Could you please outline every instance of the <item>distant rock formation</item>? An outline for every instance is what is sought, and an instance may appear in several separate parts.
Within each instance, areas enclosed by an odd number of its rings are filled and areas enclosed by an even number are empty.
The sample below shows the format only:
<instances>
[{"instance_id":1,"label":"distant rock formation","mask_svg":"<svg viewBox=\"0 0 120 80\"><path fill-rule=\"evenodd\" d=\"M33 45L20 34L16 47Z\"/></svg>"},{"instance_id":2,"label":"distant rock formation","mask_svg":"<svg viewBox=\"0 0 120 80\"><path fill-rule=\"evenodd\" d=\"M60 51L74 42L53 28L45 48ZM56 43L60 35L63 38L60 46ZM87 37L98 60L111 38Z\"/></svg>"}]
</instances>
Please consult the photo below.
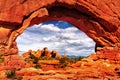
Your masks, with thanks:
<instances>
[{"instance_id":1,"label":"distant rock formation","mask_svg":"<svg viewBox=\"0 0 120 80\"><path fill-rule=\"evenodd\" d=\"M63 58L61 57L67 58L67 55L62 56L55 50L51 51L47 49L49 48L46 47L41 50L39 49L36 51L29 50L29 51L22 54L24 58L26 58L30 57L31 54L35 56L37 58L43 57L48 58Z\"/></svg>"}]
</instances>

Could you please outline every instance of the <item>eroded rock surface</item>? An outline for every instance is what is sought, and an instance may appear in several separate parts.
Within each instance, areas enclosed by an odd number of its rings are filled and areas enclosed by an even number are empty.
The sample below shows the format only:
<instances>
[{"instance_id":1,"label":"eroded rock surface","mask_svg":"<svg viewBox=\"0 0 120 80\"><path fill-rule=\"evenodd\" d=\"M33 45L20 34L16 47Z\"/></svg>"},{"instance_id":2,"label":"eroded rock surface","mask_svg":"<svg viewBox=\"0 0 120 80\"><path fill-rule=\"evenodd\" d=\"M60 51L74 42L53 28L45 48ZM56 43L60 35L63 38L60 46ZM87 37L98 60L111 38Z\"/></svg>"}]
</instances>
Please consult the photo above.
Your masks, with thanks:
<instances>
[{"instance_id":1,"label":"eroded rock surface","mask_svg":"<svg viewBox=\"0 0 120 80\"><path fill-rule=\"evenodd\" d=\"M22 75L23 80L32 80L36 78L36 79L45 80L51 80L55 79L64 80L62 79L69 80L77 80L75 79L82 80L97 80L95 79L104 80L114 80L112 79L119 80L120 78L120 65L119 67L120 61L120 9L120 0L34 0L36 1L30 0L0 0L0 51L5 58L5 61L3 61L3 57L0 57L3 62L0 62L0 79L5 80L10 80L6 78L5 70L14 70L14 69L18 70L16 74L17 76ZM17 46L16 39L20 34L22 34L25 29L35 24L37 24L48 21L52 21L53 20L61 20L66 21L72 24L76 27L84 32L96 42L96 53L93 54L87 58L80 61L75 64L69 66L68 65L66 69L58 71L46 71L38 70L38 71L34 68L29 67L35 65L32 63L26 64L26 62L22 59L23 57L18 56L18 50ZM41 55L40 54L40 51L39 50L37 56ZM40 76L38 75L46 75L44 76ZM43 61L39 62L40 63ZM49 63L51 62L46 62Z\"/></svg>"},{"instance_id":2,"label":"eroded rock surface","mask_svg":"<svg viewBox=\"0 0 120 80\"><path fill-rule=\"evenodd\" d=\"M109 0L65 0L38 0L34 1L28 0L6 0L8 1L1 0L0 3L0 34L1 32L0 39L0 49L4 54L4 50L13 48L17 50L18 49L13 46L17 45L15 43L16 38L21 34L22 34L25 29L30 26L34 24L36 24L47 21L56 20L61 20L66 21L72 24L77 27L81 30L83 31L96 42L96 47L105 47L103 46L112 47L116 46L120 47L120 37L119 39L120 33L120 27L119 29L120 23L120 1L118 0L113 1ZM10 53L12 54L17 53L16 50L14 53Z\"/></svg>"},{"instance_id":3,"label":"eroded rock surface","mask_svg":"<svg viewBox=\"0 0 120 80\"><path fill-rule=\"evenodd\" d=\"M53 59L53 60L45 58L44 60L40 60L36 63L34 63L35 57L34 60L28 60L31 62L26 62L26 65L25 63L22 56L14 55L5 58L5 62L0 62L0 79L3 80L35 80L33 79L42 80L119 80L120 78L120 60L118 61L107 59L100 59L98 60L94 57L97 55L93 54L92 55L88 57L76 62L77 63L67 63L67 65L63 68L62 69L60 65L66 63L64 62L60 63L60 61L56 59ZM34 66L37 64L38 66L38 63L41 67ZM2 57L0 55L0 61ZM39 60L41 58L40 56ZM66 61L68 61L67 59Z\"/></svg>"}]
</instances>

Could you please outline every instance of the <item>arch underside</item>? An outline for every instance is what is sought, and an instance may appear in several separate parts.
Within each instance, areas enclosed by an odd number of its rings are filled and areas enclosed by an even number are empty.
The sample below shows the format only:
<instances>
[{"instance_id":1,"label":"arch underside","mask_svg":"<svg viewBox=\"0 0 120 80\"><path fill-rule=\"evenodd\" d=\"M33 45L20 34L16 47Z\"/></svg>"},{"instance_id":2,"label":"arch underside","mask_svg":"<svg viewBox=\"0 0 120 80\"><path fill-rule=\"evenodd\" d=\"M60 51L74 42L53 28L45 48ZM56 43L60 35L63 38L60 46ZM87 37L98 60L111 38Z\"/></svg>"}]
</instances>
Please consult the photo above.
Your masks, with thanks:
<instances>
[{"instance_id":1,"label":"arch underside","mask_svg":"<svg viewBox=\"0 0 120 80\"><path fill-rule=\"evenodd\" d=\"M84 32L91 38L96 42L96 52L98 47L104 48L102 47L120 47L120 41L119 36L120 36L119 32L120 28L118 26L120 23L117 22L120 22L116 19L115 18L116 22L113 22L105 18L108 18L107 14L102 16L99 14L97 14L97 11L92 11L91 7L85 6L84 5L82 2L71 3L65 2L63 3L58 0L58 2L55 2L52 0L53 2L49 3L49 5L46 1L46 5L40 6L40 4L38 8L36 5L34 9L27 10L25 14L24 13L20 15L19 13L19 18L15 21L16 20L11 21L13 20L0 21L1 24L0 33L3 34L2 29L6 32L5 34L7 35L2 35L2 37L0 39L0 48L2 52L5 49L12 50L11 53L15 52L16 53L18 52L16 43L16 39L19 35L23 33L25 29L35 24L38 24L43 22L55 20L59 20L66 21L70 23L76 27ZM27 4L30 2L25 2L23 4ZM98 13L100 12L98 9ZM20 13L22 13L21 11ZM14 16L12 17L14 18ZM105 16L107 17L104 17Z\"/></svg>"}]
</instances>

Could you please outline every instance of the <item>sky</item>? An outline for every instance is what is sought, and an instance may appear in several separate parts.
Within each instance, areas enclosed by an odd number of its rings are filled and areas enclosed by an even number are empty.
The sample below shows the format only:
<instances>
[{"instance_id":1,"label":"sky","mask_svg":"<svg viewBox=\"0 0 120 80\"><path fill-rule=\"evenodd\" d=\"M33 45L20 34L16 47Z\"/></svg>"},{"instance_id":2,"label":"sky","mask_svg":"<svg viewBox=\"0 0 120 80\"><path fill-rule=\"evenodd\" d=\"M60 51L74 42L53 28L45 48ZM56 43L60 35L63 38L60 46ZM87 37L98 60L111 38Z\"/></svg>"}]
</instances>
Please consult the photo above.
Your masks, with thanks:
<instances>
[{"instance_id":1,"label":"sky","mask_svg":"<svg viewBox=\"0 0 120 80\"><path fill-rule=\"evenodd\" d=\"M38 25L34 25L28 28L18 37L16 41L17 41L17 43L19 50L19 54L23 53L21 52L26 52L31 49L34 50L42 49L47 46L50 51L55 50L57 50L62 56L64 53L70 56L87 56L91 54L92 53L94 53L95 42L90 38L83 32L77 29L77 28L70 24L66 22L62 21L51 21L53 22L48 22L42 23Z\"/></svg>"}]
</instances>

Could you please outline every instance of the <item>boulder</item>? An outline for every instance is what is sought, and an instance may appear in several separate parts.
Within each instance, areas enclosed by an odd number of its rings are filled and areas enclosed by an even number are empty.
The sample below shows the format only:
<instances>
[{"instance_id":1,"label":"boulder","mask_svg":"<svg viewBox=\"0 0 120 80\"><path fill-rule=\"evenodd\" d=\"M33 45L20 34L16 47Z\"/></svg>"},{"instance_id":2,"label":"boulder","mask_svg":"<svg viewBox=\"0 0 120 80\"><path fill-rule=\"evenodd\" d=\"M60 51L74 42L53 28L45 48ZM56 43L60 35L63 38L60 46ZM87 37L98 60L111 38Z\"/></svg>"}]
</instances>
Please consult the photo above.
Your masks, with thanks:
<instances>
[{"instance_id":1,"label":"boulder","mask_svg":"<svg viewBox=\"0 0 120 80\"><path fill-rule=\"evenodd\" d=\"M62 56L55 50L54 49L51 53L52 57L55 58L61 58Z\"/></svg>"},{"instance_id":2,"label":"boulder","mask_svg":"<svg viewBox=\"0 0 120 80\"><path fill-rule=\"evenodd\" d=\"M44 49L43 47L43 50L41 52L41 56L43 57L50 58L51 56L50 52L46 46Z\"/></svg>"}]
</instances>

